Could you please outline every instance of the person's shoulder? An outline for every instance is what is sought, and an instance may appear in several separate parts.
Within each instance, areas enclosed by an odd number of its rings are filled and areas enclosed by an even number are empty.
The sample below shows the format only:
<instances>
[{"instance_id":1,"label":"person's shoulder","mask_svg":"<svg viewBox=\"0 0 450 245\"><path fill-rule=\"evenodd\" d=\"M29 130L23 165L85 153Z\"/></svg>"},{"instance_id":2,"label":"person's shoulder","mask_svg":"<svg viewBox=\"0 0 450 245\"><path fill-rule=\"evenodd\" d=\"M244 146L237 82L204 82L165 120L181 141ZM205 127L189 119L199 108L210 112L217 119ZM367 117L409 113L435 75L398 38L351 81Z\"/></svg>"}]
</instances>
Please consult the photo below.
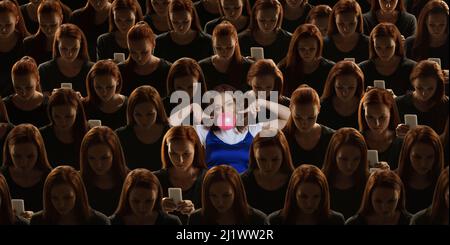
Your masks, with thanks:
<instances>
[{"instance_id":1,"label":"person's shoulder","mask_svg":"<svg viewBox=\"0 0 450 245\"><path fill-rule=\"evenodd\" d=\"M199 40L204 41L211 42L212 38L210 34L209 36L209 34L202 31L199 31L198 34L198 36L197 36Z\"/></svg>"},{"instance_id":2,"label":"person's shoulder","mask_svg":"<svg viewBox=\"0 0 450 245\"><path fill-rule=\"evenodd\" d=\"M407 104L412 103L412 95L411 93L407 93L396 97L395 100L397 103L398 104Z\"/></svg>"},{"instance_id":3,"label":"person's shoulder","mask_svg":"<svg viewBox=\"0 0 450 245\"><path fill-rule=\"evenodd\" d=\"M362 69L364 69L372 65L373 63L374 62L370 59L363 61L358 64L358 66Z\"/></svg>"},{"instance_id":4,"label":"person's shoulder","mask_svg":"<svg viewBox=\"0 0 450 245\"><path fill-rule=\"evenodd\" d=\"M122 225L124 224L123 219L119 216L115 214L112 215L107 218L110 220L110 224L113 225Z\"/></svg>"},{"instance_id":5,"label":"person's shoulder","mask_svg":"<svg viewBox=\"0 0 450 245\"><path fill-rule=\"evenodd\" d=\"M28 36L23 39L23 43L24 47L28 47L32 45L33 44L35 39L36 39L36 36L35 35L32 35Z\"/></svg>"},{"instance_id":6,"label":"person's shoulder","mask_svg":"<svg viewBox=\"0 0 450 245\"><path fill-rule=\"evenodd\" d=\"M152 172L157 178L161 180L161 178L166 177L168 178L168 173L167 169L163 168L158 170L157 170L153 172Z\"/></svg>"},{"instance_id":7,"label":"person's shoulder","mask_svg":"<svg viewBox=\"0 0 450 245\"><path fill-rule=\"evenodd\" d=\"M279 32L279 36L281 36L286 38L286 37L290 39L292 36L292 34L286 30L282 29L280 29Z\"/></svg>"},{"instance_id":8,"label":"person's shoulder","mask_svg":"<svg viewBox=\"0 0 450 245\"><path fill-rule=\"evenodd\" d=\"M367 21L366 20L370 21L375 20L374 15L373 16L372 11L367 11L369 12L363 13L363 15L364 23L369 24L365 22Z\"/></svg>"},{"instance_id":9,"label":"person's shoulder","mask_svg":"<svg viewBox=\"0 0 450 245\"><path fill-rule=\"evenodd\" d=\"M359 214L355 214L355 215L350 217L350 218L346 220L348 221L345 221L345 225L362 225L362 219L363 219Z\"/></svg>"},{"instance_id":10,"label":"person's shoulder","mask_svg":"<svg viewBox=\"0 0 450 245\"><path fill-rule=\"evenodd\" d=\"M44 220L43 211L41 211L43 210L39 211L33 214L30 220L30 225L41 225L45 224Z\"/></svg>"},{"instance_id":11,"label":"person's shoulder","mask_svg":"<svg viewBox=\"0 0 450 245\"><path fill-rule=\"evenodd\" d=\"M182 223L178 216L166 213L162 211L159 213L161 221L158 225L182 225Z\"/></svg>"},{"instance_id":12,"label":"person's shoulder","mask_svg":"<svg viewBox=\"0 0 450 245\"><path fill-rule=\"evenodd\" d=\"M201 67L208 66L212 65L212 58L211 56L206 58L205 58L199 61L198 63Z\"/></svg>"},{"instance_id":13,"label":"person's shoulder","mask_svg":"<svg viewBox=\"0 0 450 245\"><path fill-rule=\"evenodd\" d=\"M420 211L413 215L412 215L410 223L412 225L426 225L430 224L430 210L431 209L427 208Z\"/></svg>"},{"instance_id":14,"label":"person's shoulder","mask_svg":"<svg viewBox=\"0 0 450 245\"><path fill-rule=\"evenodd\" d=\"M10 95L9 95L5 97L2 99L5 104L7 104L13 101L12 100L12 99L14 95L12 94Z\"/></svg>"},{"instance_id":15,"label":"person's shoulder","mask_svg":"<svg viewBox=\"0 0 450 245\"><path fill-rule=\"evenodd\" d=\"M324 125L320 124L321 128L322 128L322 132L325 134L333 134L337 131Z\"/></svg>"},{"instance_id":16,"label":"person's shoulder","mask_svg":"<svg viewBox=\"0 0 450 245\"><path fill-rule=\"evenodd\" d=\"M369 43L370 39L371 38L367 35L363 33L360 33L360 37L359 41L365 42Z\"/></svg>"},{"instance_id":17,"label":"person's shoulder","mask_svg":"<svg viewBox=\"0 0 450 245\"><path fill-rule=\"evenodd\" d=\"M159 67L162 67L164 69L169 69L172 65L173 64L169 61L163 58L158 57L160 60Z\"/></svg>"},{"instance_id":18,"label":"person's shoulder","mask_svg":"<svg viewBox=\"0 0 450 245\"><path fill-rule=\"evenodd\" d=\"M252 174L253 176L253 171L251 169L247 169L247 170L240 174L241 179L244 183L244 184L248 181L251 176Z\"/></svg>"},{"instance_id":19,"label":"person's shoulder","mask_svg":"<svg viewBox=\"0 0 450 245\"><path fill-rule=\"evenodd\" d=\"M250 39L252 38L252 34L250 29L247 29L239 33L238 34L238 39L241 40Z\"/></svg>"},{"instance_id":20,"label":"person's shoulder","mask_svg":"<svg viewBox=\"0 0 450 245\"><path fill-rule=\"evenodd\" d=\"M202 210L201 208L194 211L194 212L190 214L188 221L188 225L201 225L202 223L203 216L202 215Z\"/></svg>"},{"instance_id":21,"label":"person's shoulder","mask_svg":"<svg viewBox=\"0 0 450 245\"><path fill-rule=\"evenodd\" d=\"M404 57L402 60L401 65L404 66L413 68L417 63L417 62L411 59Z\"/></svg>"},{"instance_id":22,"label":"person's shoulder","mask_svg":"<svg viewBox=\"0 0 450 245\"><path fill-rule=\"evenodd\" d=\"M50 60L42 63L38 66L38 70L41 71L46 71L50 69L55 69L56 67L56 60L54 59L52 59Z\"/></svg>"},{"instance_id":23,"label":"person's shoulder","mask_svg":"<svg viewBox=\"0 0 450 245\"><path fill-rule=\"evenodd\" d=\"M413 44L416 39L416 36L414 35L407 37L405 41L405 46L409 47L409 46Z\"/></svg>"},{"instance_id":24,"label":"person's shoulder","mask_svg":"<svg viewBox=\"0 0 450 245\"><path fill-rule=\"evenodd\" d=\"M400 18L404 19L406 21L411 22L415 22L417 21L415 16L412 14L406 11L401 11L400 14Z\"/></svg>"},{"instance_id":25,"label":"person's shoulder","mask_svg":"<svg viewBox=\"0 0 450 245\"><path fill-rule=\"evenodd\" d=\"M22 226L26 225L30 225L30 221L26 219L21 216L16 216L15 224L14 225Z\"/></svg>"},{"instance_id":26,"label":"person's shoulder","mask_svg":"<svg viewBox=\"0 0 450 245\"><path fill-rule=\"evenodd\" d=\"M258 209L251 207L249 207L250 213L250 220L251 224L256 225L262 225L267 224L266 219L267 221L267 216L265 213Z\"/></svg>"},{"instance_id":27,"label":"person's shoulder","mask_svg":"<svg viewBox=\"0 0 450 245\"><path fill-rule=\"evenodd\" d=\"M267 216L267 223L270 225L280 225L284 222L282 220L281 210L278 210L273 212Z\"/></svg>"},{"instance_id":28,"label":"person's shoulder","mask_svg":"<svg viewBox=\"0 0 450 245\"><path fill-rule=\"evenodd\" d=\"M409 225L411 220L413 216L412 214L405 210L403 212L402 210L400 215L401 219L400 217L401 221L400 219L400 225Z\"/></svg>"},{"instance_id":29,"label":"person's shoulder","mask_svg":"<svg viewBox=\"0 0 450 245\"><path fill-rule=\"evenodd\" d=\"M100 212L96 210L92 210L91 215L91 216L89 219L89 224L92 225L111 225L110 220L107 216Z\"/></svg>"},{"instance_id":30,"label":"person's shoulder","mask_svg":"<svg viewBox=\"0 0 450 245\"><path fill-rule=\"evenodd\" d=\"M124 126L123 126L115 130L116 133L119 137L124 135L128 133L129 131L130 133L131 127L130 125L126 125Z\"/></svg>"},{"instance_id":31,"label":"person's shoulder","mask_svg":"<svg viewBox=\"0 0 450 245\"><path fill-rule=\"evenodd\" d=\"M336 63L332 61L323 57L321 57L320 62L323 67L329 68L331 69L335 64Z\"/></svg>"},{"instance_id":32,"label":"person's shoulder","mask_svg":"<svg viewBox=\"0 0 450 245\"><path fill-rule=\"evenodd\" d=\"M114 39L114 33L110 32L105 33L101 34L98 38L98 42L102 42L101 41L105 42L110 41Z\"/></svg>"},{"instance_id":33,"label":"person's shoulder","mask_svg":"<svg viewBox=\"0 0 450 245\"><path fill-rule=\"evenodd\" d=\"M167 39L171 39L170 34L170 32L165 32L160 34L156 37L156 41L167 40Z\"/></svg>"},{"instance_id":34,"label":"person's shoulder","mask_svg":"<svg viewBox=\"0 0 450 245\"><path fill-rule=\"evenodd\" d=\"M344 225L345 223L345 219L342 213L337 212L333 210L330 210L329 218L328 219L328 223L331 225Z\"/></svg>"}]
</instances>

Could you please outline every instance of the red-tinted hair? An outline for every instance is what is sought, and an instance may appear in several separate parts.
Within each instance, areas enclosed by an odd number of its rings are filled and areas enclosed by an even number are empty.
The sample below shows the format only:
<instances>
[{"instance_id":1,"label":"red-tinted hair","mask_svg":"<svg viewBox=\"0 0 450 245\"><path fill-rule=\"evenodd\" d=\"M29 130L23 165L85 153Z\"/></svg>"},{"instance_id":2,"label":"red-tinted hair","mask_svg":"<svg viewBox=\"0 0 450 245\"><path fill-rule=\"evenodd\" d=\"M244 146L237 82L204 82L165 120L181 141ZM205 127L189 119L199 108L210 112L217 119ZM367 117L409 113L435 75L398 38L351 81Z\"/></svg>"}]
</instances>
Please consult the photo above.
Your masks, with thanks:
<instances>
[{"instance_id":1,"label":"red-tinted hair","mask_svg":"<svg viewBox=\"0 0 450 245\"><path fill-rule=\"evenodd\" d=\"M77 59L80 59L84 61L88 61L89 60L89 56L87 46L87 41L85 36L83 32L80 28L73 24L62 24L57 31L55 35L54 43L53 48L53 58L56 58L61 56L59 49L59 43L62 38L71 38L79 41L80 43L80 49L78 54Z\"/></svg>"},{"instance_id":2,"label":"red-tinted hair","mask_svg":"<svg viewBox=\"0 0 450 245\"><path fill-rule=\"evenodd\" d=\"M380 9L381 8L380 5L379 0L371 0L370 6L371 4L370 12L375 15L376 11ZM397 5L395 9L396 10L401 12L406 11L405 4L404 5L404 0L398 0Z\"/></svg>"},{"instance_id":3,"label":"red-tinted hair","mask_svg":"<svg viewBox=\"0 0 450 245\"><path fill-rule=\"evenodd\" d=\"M17 19L18 21L15 27L15 31L20 35L20 39L22 39L28 36L30 34L29 33L26 27L25 22L22 16L19 6L16 1L5 0L1 0L3 1L0 1L0 13L10 13L14 15Z\"/></svg>"},{"instance_id":4,"label":"red-tinted hair","mask_svg":"<svg viewBox=\"0 0 450 245\"><path fill-rule=\"evenodd\" d=\"M361 99L364 93L364 74L358 65L351 61L340 61L333 66L329 73L325 84L323 93L320 100L324 100L336 95L335 86L336 78L339 76L344 76L349 75L355 77L357 81L357 85L355 93L355 97Z\"/></svg>"},{"instance_id":5,"label":"red-tinted hair","mask_svg":"<svg viewBox=\"0 0 450 245\"><path fill-rule=\"evenodd\" d=\"M360 6L356 0L339 0L333 7L331 15L330 14L329 20L327 34L330 37L334 35L339 33L336 22L337 15L342 14L348 13L352 13L356 14L357 22L357 26L355 32L359 33L363 33L363 22L362 11Z\"/></svg>"},{"instance_id":6,"label":"red-tinted hair","mask_svg":"<svg viewBox=\"0 0 450 245\"><path fill-rule=\"evenodd\" d=\"M0 95L0 123L9 123L9 119L7 111L3 101Z\"/></svg>"},{"instance_id":7,"label":"red-tinted hair","mask_svg":"<svg viewBox=\"0 0 450 245\"><path fill-rule=\"evenodd\" d=\"M40 79L40 78L37 65L35 61L32 57L26 56L24 56L14 64L11 70L11 75L13 79L17 76L32 75L35 77L36 81L36 91L37 91L41 92Z\"/></svg>"},{"instance_id":8,"label":"red-tinted hair","mask_svg":"<svg viewBox=\"0 0 450 245\"><path fill-rule=\"evenodd\" d=\"M11 197L8 185L6 180L2 174L0 174L0 201L1 199L0 206L0 225L12 225L16 222L16 218L15 213L14 213L12 208Z\"/></svg>"},{"instance_id":9,"label":"red-tinted hair","mask_svg":"<svg viewBox=\"0 0 450 245\"><path fill-rule=\"evenodd\" d=\"M128 49L130 49L130 42L132 41L136 41L145 40L150 42L154 50L155 47L156 41L156 36L151 28L147 23L143 21L139 21L128 31L127 35L127 39ZM124 62L126 66L130 69L134 66L135 66L136 62L131 58L130 54L125 62Z\"/></svg>"},{"instance_id":10,"label":"red-tinted hair","mask_svg":"<svg viewBox=\"0 0 450 245\"><path fill-rule=\"evenodd\" d=\"M435 189L431 206L430 214L431 220L431 224L441 224L444 219L445 215L449 216L448 215L448 208L446 204L445 198L445 194L449 187L449 169L447 166L441 173L438 179Z\"/></svg>"},{"instance_id":11,"label":"red-tinted hair","mask_svg":"<svg viewBox=\"0 0 450 245\"><path fill-rule=\"evenodd\" d=\"M191 0L172 0L169 4L168 11L169 13L167 18L168 18L169 27L173 32L173 27L172 22L170 18L170 13L185 11L186 11L191 15L192 19L190 29L194 30L198 32L203 32L203 30L201 26L200 21L193 3Z\"/></svg>"},{"instance_id":12,"label":"red-tinted hair","mask_svg":"<svg viewBox=\"0 0 450 245\"><path fill-rule=\"evenodd\" d=\"M390 121L388 126L389 130L395 131L397 126L400 121L396 104L395 100L390 92L384 89L374 88L364 94L360 102L358 113L358 118L359 128L362 133L369 129L369 127L365 119L365 108L369 105L384 105L388 107L390 112Z\"/></svg>"},{"instance_id":13,"label":"red-tinted hair","mask_svg":"<svg viewBox=\"0 0 450 245\"><path fill-rule=\"evenodd\" d=\"M138 104L150 102L155 106L157 113L156 123L159 123L164 125L168 125L168 120L161 98L157 90L153 87L148 85L144 85L137 88L131 93L128 99L127 110L127 124L133 126L136 124L134 117L134 112L135 108Z\"/></svg>"},{"instance_id":14,"label":"red-tinted hair","mask_svg":"<svg viewBox=\"0 0 450 245\"><path fill-rule=\"evenodd\" d=\"M243 5L242 14L244 16L251 16L252 11L250 2L248 1L250 0L239 0L241 1ZM218 2L219 12L221 16L225 16L223 7L222 2L223 1L228 1L226 0L215 0Z\"/></svg>"},{"instance_id":15,"label":"red-tinted hair","mask_svg":"<svg viewBox=\"0 0 450 245\"><path fill-rule=\"evenodd\" d=\"M115 23L114 18L115 17L114 12L120 10L129 10L133 12L135 16L135 22L138 22L143 20L143 15L141 7L138 1L136 0L114 0L111 6L111 9L109 15L109 31L112 32L117 31L118 29Z\"/></svg>"},{"instance_id":16,"label":"red-tinted hair","mask_svg":"<svg viewBox=\"0 0 450 245\"><path fill-rule=\"evenodd\" d=\"M110 59L106 60L101 60L94 64L87 75L86 80L87 96L84 100L86 104L90 104L98 107L103 103L95 91L94 84L95 77L99 76L103 76L105 75L113 77L116 82L116 88L115 93L119 95L123 84L122 76L119 69L116 63Z\"/></svg>"},{"instance_id":17,"label":"red-tinted hair","mask_svg":"<svg viewBox=\"0 0 450 245\"><path fill-rule=\"evenodd\" d=\"M268 75L274 77L274 87L273 91L278 91L280 96L283 93L284 89L284 81L282 72L280 70L274 62L270 59L261 59L263 60L259 60L251 66L248 72L247 77L247 82L251 87L252 80L257 77Z\"/></svg>"},{"instance_id":18,"label":"red-tinted hair","mask_svg":"<svg viewBox=\"0 0 450 245\"><path fill-rule=\"evenodd\" d=\"M447 101L448 99L445 94L445 84L444 86L445 81L444 74L440 67L437 63L433 61L423 60L416 64L412 71L410 75L410 81L412 82L416 79L431 77L436 80L436 90L434 94L430 99L429 103L433 105L434 104L439 104Z\"/></svg>"},{"instance_id":19,"label":"red-tinted hair","mask_svg":"<svg viewBox=\"0 0 450 245\"><path fill-rule=\"evenodd\" d=\"M283 18L283 12L284 12L283 8L281 4L278 0L257 0L254 4L252 8L251 18L250 19L250 23L248 29L250 32L254 33L259 29L256 17L258 11L265 9L274 9L278 10L278 21L276 25L276 30L277 30L281 29Z\"/></svg>"},{"instance_id":20,"label":"red-tinted hair","mask_svg":"<svg viewBox=\"0 0 450 245\"><path fill-rule=\"evenodd\" d=\"M206 92L207 90L206 84L203 72L196 60L189 58L185 57L179 59L172 64L170 68L168 73L166 82L167 86L167 95L169 96L175 91L174 84L174 79L186 76L194 77L201 86L202 93Z\"/></svg>"},{"instance_id":21,"label":"red-tinted hair","mask_svg":"<svg viewBox=\"0 0 450 245\"><path fill-rule=\"evenodd\" d=\"M404 47L400 31L398 29L394 24L383 22L384 23L379 23L372 31L370 35L369 46L369 59L373 59L378 58L378 56L375 50L375 38L382 37L386 37L391 38L394 40L395 44L395 55L402 57L406 56L405 55Z\"/></svg>"},{"instance_id":22,"label":"red-tinted hair","mask_svg":"<svg viewBox=\"0 0 450 245\"><path fill-rule=\"evenodd\" d=\"M331 16L332 11L331 7L328 5L318 5L316 6L315 6L310 10L306 19L306 23L311 23L312 21L312 20L320 18L329 18L330 14Z\"/></svg>"}]
</instances>

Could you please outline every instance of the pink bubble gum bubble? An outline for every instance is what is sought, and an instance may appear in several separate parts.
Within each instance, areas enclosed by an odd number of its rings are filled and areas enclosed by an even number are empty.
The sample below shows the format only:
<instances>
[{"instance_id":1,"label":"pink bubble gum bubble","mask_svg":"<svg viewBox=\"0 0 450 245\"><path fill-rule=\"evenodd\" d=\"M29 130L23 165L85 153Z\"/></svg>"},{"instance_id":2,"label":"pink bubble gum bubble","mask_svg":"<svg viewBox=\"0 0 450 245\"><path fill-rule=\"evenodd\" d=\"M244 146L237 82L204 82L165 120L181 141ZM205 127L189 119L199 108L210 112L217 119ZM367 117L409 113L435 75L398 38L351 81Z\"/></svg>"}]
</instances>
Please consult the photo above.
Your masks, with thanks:
<instances>
[{"instance_id":1,"label":"pink bubble gum bubble","mask_svg":"<svg viewBox=\"0 0 450 245\"><path fill-rule=\"evenodd\" d=\"M235 127L236 121L236 120L235 116L231 113L223 113L219 114L217 122L218 125L217 126L222 130L229 130Z\"/></svg>"}]
</instances>

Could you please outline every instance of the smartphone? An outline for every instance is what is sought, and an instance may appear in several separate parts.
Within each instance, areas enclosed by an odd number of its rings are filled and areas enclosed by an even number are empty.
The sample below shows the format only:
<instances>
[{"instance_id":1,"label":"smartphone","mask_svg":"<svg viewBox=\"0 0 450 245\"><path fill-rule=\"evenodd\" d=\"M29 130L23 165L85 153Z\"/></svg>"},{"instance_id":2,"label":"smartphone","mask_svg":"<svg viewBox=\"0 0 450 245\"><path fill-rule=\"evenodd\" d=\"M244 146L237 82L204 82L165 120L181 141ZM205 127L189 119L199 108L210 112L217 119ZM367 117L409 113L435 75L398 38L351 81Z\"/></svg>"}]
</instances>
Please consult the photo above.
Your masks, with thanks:
<instances>
[{"instance_id":1,"label":"smartphone","mask_svg":"<svg viewBox=\"0 0 450 245\"><path fill-rule=\"evenodd\" d=\"M440 67L441 65L441 59L439 58L428 58L429 61L433 61L439 64Z\"/></svg>"},{"instance_id":2,"label":"smartphone","mask_svg":"<svg viewBox=\"0 0 450 245\"><path fill-rule=\"evenodd\" d=\"M72 89L72 83L61 83L61 88L68 89Z\"/></svg>"},{"instance_id":3,"label":"smartphone","mask_svg":"<svg viewBox=\"0 0 450 245\"><path fill-rule=\"evenodd\" d=\"M97 126L102 126L102 124L101 120L88 120L88 122L89 128L93 128Z\"/></svg>"},{"instance_id":4,"label":"smartphone","mask_svg":"<svg viewBox=\"0 0 450 245\"><path fill-rule=\"evenodd\" d=\"M344 61L351 61L355 63L356 62L355 58L344 58Z\"/></svg>"},{"instance_id":5,"label":"smartphone","mask_svg":"<svg viewBox=\"0 0 450 245\"><path fill-rule=\"evenodd\" d=\"M251 47L251 57L252 57L256 60L264 59L264 49L261 47Z\"/></svg>"},{"instance_id":6,"label":"smartphone","mask_svg":"<svg viewBox=\"0 0 450 245\"><path fill-rule=\"evenodd\" d=\"M173 203L177 204L182 201L182 192L181 188L168 188L169 199L170 198L175 202Z\"/></svg>"},{"instance_id":7,"label":"smartphone","mask_svg":"<svg viewBox=\"0 0 450 245\"><path fill-rule=\"evenodd\" d=\"M378 163L379 162L378 157L378 151L376 150L368 150L367 153L367 157L369 164L370 167L375 167Z\"/></svg>"},{"instance_id":8,"label":"smartphone","mask_svg":"<svg viewBox=\"0 0 450 245\"><path fill-rule=\"evenodd\" d=\"M120 63L124 61L125 61L125 54L123 53L114 53L114 60L116 63Z\"/></svg>"},{"instance_id":9,"label":"smartphone","mask_svg":"<svg viewBox=\"0 0 450 245\"><path fill-rule=\"evenodd\" d=\"M404 117L405 124L409 126L411 129L417 126L418 124L418 122L417 115L413 114L405 114Z\"/></svg>"},{"instance_id":10,"label":"smartphone","mask_svg":"<svg viewBox=\"0 0 450 245\"><path fill-rule=\"evenodd\" d=\"M374 87L377 88L385 89L385 81L383 80L374 80Z\"/></svg>"},{"instance_id":11,"label":"smartphone","mask_svg":"<svg viewBox=\"0 0 450 245\"><path fill-rule=\"evenodd\" d=\"M12 202L12 206L15 211L16 215L19 215L25 212L24 201L23 199L13 199L11 200Z\"/></svg>"}]
</instances>

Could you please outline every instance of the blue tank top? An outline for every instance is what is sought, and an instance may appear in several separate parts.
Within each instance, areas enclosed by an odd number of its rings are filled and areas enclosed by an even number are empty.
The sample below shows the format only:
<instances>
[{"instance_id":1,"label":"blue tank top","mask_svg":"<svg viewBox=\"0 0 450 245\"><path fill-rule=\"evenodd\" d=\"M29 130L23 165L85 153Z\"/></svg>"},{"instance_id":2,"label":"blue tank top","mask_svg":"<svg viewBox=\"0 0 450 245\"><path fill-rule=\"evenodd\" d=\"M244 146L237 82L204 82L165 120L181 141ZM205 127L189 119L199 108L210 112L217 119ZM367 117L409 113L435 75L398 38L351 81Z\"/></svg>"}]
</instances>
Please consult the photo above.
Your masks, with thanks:
<instances>
[{"instance_id":1,"label":"blue tank top","mask_svg":"<svg viewBox=\"0 0 450 245\"><path fill-rule=\"evenodd\" d=\"M206 160L209 168L215 166L224 164L229 165L233 167L240 173L246 171L248 167L249 156L249 152L251 144L253 140L252 134L248 131L244 139L236 144L228 144L219 139L212 131L209 131L206 137L205 143L206 153Z\"/></svg>"}]
</instances>

